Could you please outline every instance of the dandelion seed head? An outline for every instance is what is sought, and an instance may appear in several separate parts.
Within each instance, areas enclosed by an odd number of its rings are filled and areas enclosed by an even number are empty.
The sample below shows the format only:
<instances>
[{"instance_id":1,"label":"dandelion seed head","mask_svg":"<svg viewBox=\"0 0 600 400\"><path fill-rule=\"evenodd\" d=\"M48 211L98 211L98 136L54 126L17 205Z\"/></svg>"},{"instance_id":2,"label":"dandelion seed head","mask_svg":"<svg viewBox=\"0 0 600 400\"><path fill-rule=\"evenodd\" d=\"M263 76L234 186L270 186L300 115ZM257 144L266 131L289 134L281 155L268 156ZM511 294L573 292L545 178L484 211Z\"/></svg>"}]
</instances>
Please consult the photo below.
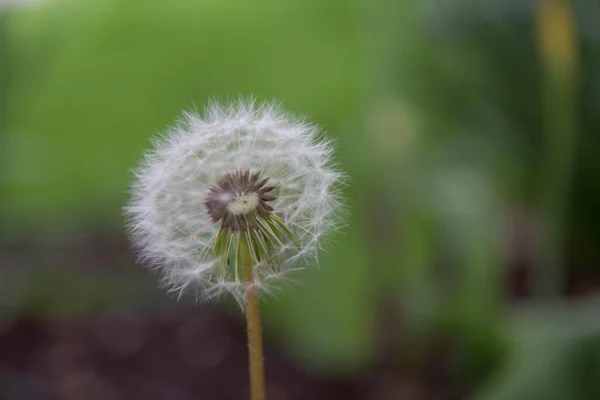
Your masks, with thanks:
<instances>
[{"instance_id":1,"label":"dandelion seed head","mask_svg":"<svg viewBox=\"0 0 600 400\"><path fill-rule=\"evenodd\" d=\"M153 141L154 148L144 155L143 163L135 172L131 199L125 209L130 234L142 261L159 272L168 291L179 296L193 289L200 300L215 298L227 292L240 301L249 286L263 292L273 292L290 272L315 263L324 238L339 227L342 205L340 187L344 177L332 161L333 147L331 142L323 138L319 128L303 120L284 113L272 104L258 104L253 101L240 101L226 107L211 102L203 116L185 112L181 122ZM249 244L252 262L252 283L244 282L239 269L240 242Z\"/></svg>"}]
</instances>

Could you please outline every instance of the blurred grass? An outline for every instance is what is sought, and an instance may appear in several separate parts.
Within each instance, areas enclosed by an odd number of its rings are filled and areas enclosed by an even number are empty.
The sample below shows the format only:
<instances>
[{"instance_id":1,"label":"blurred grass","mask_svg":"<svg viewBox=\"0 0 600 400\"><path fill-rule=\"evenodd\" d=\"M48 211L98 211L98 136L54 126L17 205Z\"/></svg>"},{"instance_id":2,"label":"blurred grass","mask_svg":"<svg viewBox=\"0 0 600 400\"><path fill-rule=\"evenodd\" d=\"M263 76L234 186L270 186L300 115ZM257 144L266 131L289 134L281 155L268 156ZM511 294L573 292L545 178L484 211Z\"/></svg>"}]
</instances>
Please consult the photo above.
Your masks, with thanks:
<instances>
[{"instance_id":1,"label":"blurred grass","mask_svg":"<svg viewBox=\"0 0 600 400\"><path fill-rule=\"evenodd\" d=\"M7 194L6 217L38 223L49 218L66 219L88 215L116 220L125 197L129 178L128 169L134 166L149 137L174 121L181 110L196 107L201 109L209 97L230 98L251 93L263 99L280 98L288 108L312 115L315 120L336 133L350 138L356 133L341 129L342 121L355 113L362 82L357 82L358 48L348 37L355 34L351 7L324 7L315 2L312 8L292 3L280 6L273 2L263 2L251 7L240 7L233 3L181 1L152 3L131 0L122 2L104 1L79 2L65 1L51 2L37 10L16 12L11 21L11 48L15 74L10 106L8 148L10 158L3 182ZM303 19L310 22L311 31L304 29Z\"/></svg>"}]
</instances>

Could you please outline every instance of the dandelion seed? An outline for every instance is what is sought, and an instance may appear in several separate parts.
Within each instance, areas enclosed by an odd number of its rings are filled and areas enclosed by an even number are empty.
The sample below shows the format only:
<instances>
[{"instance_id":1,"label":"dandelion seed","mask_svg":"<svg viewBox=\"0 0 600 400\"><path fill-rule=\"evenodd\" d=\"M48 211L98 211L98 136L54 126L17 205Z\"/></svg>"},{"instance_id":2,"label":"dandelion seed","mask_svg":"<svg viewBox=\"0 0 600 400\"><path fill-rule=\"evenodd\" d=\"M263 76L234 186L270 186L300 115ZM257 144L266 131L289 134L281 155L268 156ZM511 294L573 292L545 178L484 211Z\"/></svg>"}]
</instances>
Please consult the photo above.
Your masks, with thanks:
<instances>
[{"instance_id":1,"label":"dandelion seed","mask_svg":"<svg viewBox=\"0 0 600 400\"><path fill-rule=\"evenodd\" d=\"M331 161L333 151L331 142L321 138L317 127L282 112L274 105L240 101L228 107L213 104L208 107L203 118L191 113L184 114L183 121L154 143L154 149L146 155L132 186L132 199L125 209L129 231L142 259L158 270L168 291L180 296L192 288L200 301L228 293L241 303L249 287L265 292L273 290L290 272L314 263L323 238L338 227L341 199L338 189L344 177ZM240 251L248 248L252 267L251 281L242 279Z\"/></svg>"}]
</instances>

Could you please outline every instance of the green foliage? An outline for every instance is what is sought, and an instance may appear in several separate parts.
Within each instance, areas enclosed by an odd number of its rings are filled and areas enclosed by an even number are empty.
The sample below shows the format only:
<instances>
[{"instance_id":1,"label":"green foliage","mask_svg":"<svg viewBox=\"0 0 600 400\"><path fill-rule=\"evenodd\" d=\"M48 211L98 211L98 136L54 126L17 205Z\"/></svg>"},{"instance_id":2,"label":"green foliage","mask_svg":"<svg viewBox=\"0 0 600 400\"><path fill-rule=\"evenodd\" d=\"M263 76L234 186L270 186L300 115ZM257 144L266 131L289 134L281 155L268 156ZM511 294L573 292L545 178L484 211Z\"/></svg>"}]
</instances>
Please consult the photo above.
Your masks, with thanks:
<instances>
[{"instance_id":1,"label":"green foliage","mask_svg":"<svg viewBox=\"0 0 600 400\"><path fill-rule=\"evenodd\" d=\"M512 318L507 332L512 344L511 356L492 380L479 391L476 398L485 400L504 399L566 399L581 400L598 398L600 394L597 383L600 372L600 362L598 356L600 349L600 325L597 318L599 307L597 299L592 299L567 306L556 304L542 308L532 306Z\"/></svg>"},{"instance_id":2,"label":"green foliage","mask_svg":"<svg viewBox=\"0 0 600 400\"><path fill-rule=\"evenodd\" d=\"M513 326L513 319L503 319L501 304L503 271L497 269L501 261L495 247L503 230L504 208L512 203L526 203L534 215L539 212L545 182L554 178L555 166L546 163L554 154L549 155L545 128L555 122L556 115L544 115L544 78L534 35L534 2L489 0L480 2L429 2L418 29L418 46L398 37L396 42L405 44L392 49L395 69L390 69L388 79L402 99L421 116L416 123L422 132L416 165L406 175L430 192L416 190L414 184L402 184L406 191L418 195L407 213L409 230L426 216L434 220L434 231L442 229L445 233L430 234L426 248L443 257L442 262L419 257L405 259L423 264L421 276L412 280L423 288L439 286L440 297L428 296L433 322L442 315L443 329L464 345L461 381L473 379L466 365L479 366L481 374L477 380L491 376L490 364L501 368L491 385L479 394L484 399L585 399L598 397L589 384L598 367L581 350L597 348L597 332L590 338L582 338L594 313L583 315L577 324L551 312L547 317L552 327L535 318L528 336L506 341L514 336L499 328ZM581 90L576 99L578 130L560 132L577 135L577 159L568 204L568 232L559 232L574 239L574 252L590 257L598 256L597 210L600 170L595 151L598 147L598 111L596 106L599 50L597 17L600 11L593 1L574 2L581 55ZM445 264L444 272L435 273L435 264ZM442 172L441 177L427 172L432 167ZM572 334L562 335L555 330L566 328ZM562 104L565 110L572 106L565 97ZM467 172L461 176L453 173L456 169ZM445 284L437 282L440 273ZM409 303L406 307L419 310Z\"/></svg>"},{"instance_id":3,"label":"green foliage","mask_svg":"<svg viewBox=\"0 0 600 400\"><path fill-rule=\"evenodd\" d=\"M148 4L133 0L117 2L98 0L85 3L65 1L52 2L41 8L14 13L11 23L11 57L14 73L7 143L9 158L3 184L9 194L6 215L34 221L54 214L58 218L84 213L98 214L98 218L118 218L120 206L125 198L130 168L134 166L149 137L160 131L184 109L196 106L202 108L209 97L224 98L253 93L260 98L283 100L289 108L302 110L330 130L338 131L344 117L353 113L361 88L355 78L357 48L351 41L341 40L354 29L350 9L333 20L324 12L313 18L303 9L313 28L308 30L299 22L298 4L276 5L265 1L249 9L237 7L233 3L181 1Z\"/></svg>"},{"instance_id":4,"label":"green foliage","mask_svg":"<svg viewBox=\"0 0 600 400\"><path fill-rule=\"evenodd\" d=\"M466 137L468 141L479 141L487 151L484 157L473 151L465 151L465 158L493 169L499 183L514 200L522 202L537 202L548 168L544 143L543 72L536 45L534 18L535 2L514 0L505 1L487 0L479 2L461 2L440 4L427 10L420 33L420 46L404 47L395 56L398 67L391 79L402 89L402 96L411 101L427 118L426 125L432 141L442 141L460 136ZM597 228L600 217L595 206L600 200L600 168L594 151L600 146L596 128L600 125L597 103L600 59L598 55L600 27L597 23L600 11L594 1L574 2L581 70L578 75L581 82L581 89L576 101L580 104L577 117L580 124L577 135L577 156L574 180L571 191L573 199L569 212L571 223L569 232L580 239L580 251L588 251L597 246L593 238L599 237Z\"/></svg>"}]
</instances>

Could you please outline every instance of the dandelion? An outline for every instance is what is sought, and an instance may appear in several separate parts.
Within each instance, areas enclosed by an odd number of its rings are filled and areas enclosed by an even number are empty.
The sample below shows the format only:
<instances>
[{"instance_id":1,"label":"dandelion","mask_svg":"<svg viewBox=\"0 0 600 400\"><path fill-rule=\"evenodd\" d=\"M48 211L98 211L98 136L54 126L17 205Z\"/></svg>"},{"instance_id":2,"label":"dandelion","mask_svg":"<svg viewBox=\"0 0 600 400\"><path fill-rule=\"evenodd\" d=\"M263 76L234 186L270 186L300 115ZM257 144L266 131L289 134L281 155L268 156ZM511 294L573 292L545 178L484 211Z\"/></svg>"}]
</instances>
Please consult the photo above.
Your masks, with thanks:
<instances>
[{"instance_id":1,"label":"dandelion","mask_svg":"<svg viewBox=\"0 0 600 400\"><path fill-rule=\"evenodd\" d=\"M125 210L129 220L129 230L142 259L159 272L168 291L180 296L191 289L199 300L209 300L229 292L246 309L252 374L254 369L262 369L262 344L256 294L278 288L291 272L316 262L318 250L322 247L323 238L338 227L341 199L338 191L344 175L332 163L333 146L331 142L321 137L319 128L302 120L284 113L272 105L241 101L224 108L215 103L209 106L202 118L193 113L184 114L183 121L154 143L154 150L147 154L141 167L137 170L130 203ZM260 378L251 377L253 399L263 398L256 387ZM260 356L260 365L253 365L253 359ZM253 349L260 350L260 355L252 354Z\"/></svg>"}]
</instances>

